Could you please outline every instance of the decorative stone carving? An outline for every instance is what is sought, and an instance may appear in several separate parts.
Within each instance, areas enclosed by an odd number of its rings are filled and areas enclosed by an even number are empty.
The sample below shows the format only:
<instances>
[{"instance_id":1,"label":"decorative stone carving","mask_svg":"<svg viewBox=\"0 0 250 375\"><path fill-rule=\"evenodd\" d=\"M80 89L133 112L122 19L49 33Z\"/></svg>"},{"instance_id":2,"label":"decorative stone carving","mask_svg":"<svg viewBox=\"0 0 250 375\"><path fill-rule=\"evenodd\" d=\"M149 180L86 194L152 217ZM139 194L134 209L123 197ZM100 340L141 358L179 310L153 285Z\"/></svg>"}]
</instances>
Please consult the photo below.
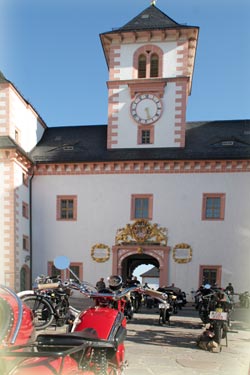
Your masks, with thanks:
<instances>
[{"instance_id":1,"label":"decorative stone carving","mask_svg":"<svg viewBox=\"0 0 250 375\"><path fill-rule=\"evenodd\" d=\"M162 227L155 223L151 225L148 220L144 219L135 220L133 224L128 224L123 228L118 229L116 235L115 242L116 240L116 245L129 245L127 244L133 245L138 243L142 244L153 245L167 245L167 229Z\"/></svg>"}]
</instances>

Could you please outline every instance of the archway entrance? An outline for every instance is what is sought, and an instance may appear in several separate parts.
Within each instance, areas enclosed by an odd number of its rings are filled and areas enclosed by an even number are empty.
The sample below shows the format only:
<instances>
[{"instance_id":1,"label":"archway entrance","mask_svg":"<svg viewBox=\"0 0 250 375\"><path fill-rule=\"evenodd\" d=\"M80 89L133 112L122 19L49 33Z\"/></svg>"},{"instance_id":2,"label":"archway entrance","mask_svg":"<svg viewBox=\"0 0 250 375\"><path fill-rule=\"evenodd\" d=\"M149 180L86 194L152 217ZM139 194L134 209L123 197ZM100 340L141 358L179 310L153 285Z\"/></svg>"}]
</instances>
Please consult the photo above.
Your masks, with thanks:
<instances>
[{"instance_id":1,"label":"archway entrance","mask_svg":"<svg viewBox=\"0 0 250 375\"><path fill-rule=\"evenodd\" d=\"M116 245L112 247L113 257L113 261L112 272L115 274L120 274L124 280L133 274L133 270L138 266L142 264L151 264L159 269L159 285L168 285L168 279L169 253L170 249L167 245L167 230L158 226L158 224L150 224L148 220L142 219L138 219L132 224L127 224L124 228L118 229L116 237Z\"/></svg>"},{"instance_id":2,"label":"archway entrance","mask_svg":"<svg viewBox=\"0 0 250 375\"><path fill-rule=\"evenodd\" d=\"M139 248L136 246L132 246L120 247L114 246L112 250L113 250L113 274L118 274L122 276L123 280L126 280L129 275L130 277L133 273L133 270L138 266L142 264L151 264L159 269L159 285L168 285L168 257L170 248L166 246L156 246L153 248L148 246L144 246Z\"/></svg>"},{"instance_id":3,"label":"archway entrance","mask_svg":"<svg viewBox=\"0 0 250 375\"><path fill-rule=\"evenodd\" d=\"M121 268L122 266L122 275L123 279L128 276L132 277L136 268L141 265L150 265L154 266L159 269L160 266L158 260L153 257L149 255L143 254L139 254L135 253L137 254L130 255L122 261Z\"/></svg>"}]
</instances>

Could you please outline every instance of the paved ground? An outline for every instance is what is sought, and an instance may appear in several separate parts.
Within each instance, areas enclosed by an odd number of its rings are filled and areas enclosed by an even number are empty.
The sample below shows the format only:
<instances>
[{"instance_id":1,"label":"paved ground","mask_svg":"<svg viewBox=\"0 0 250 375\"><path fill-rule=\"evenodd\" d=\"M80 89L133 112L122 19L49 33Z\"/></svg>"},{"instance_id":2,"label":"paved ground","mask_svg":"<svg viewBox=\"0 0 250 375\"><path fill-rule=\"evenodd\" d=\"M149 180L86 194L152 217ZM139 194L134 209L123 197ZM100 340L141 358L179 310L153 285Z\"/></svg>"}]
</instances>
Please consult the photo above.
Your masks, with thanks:
<instances>
[{"instance_id":1,"label":"paved ground","mask_svg":"<svg viewBox=\"0 0 250 375\"><path fill-rule=\"evenodd\" d=\"M133 319L127 323L126 358L129 363L124 375L184 375L211 375L211 373L223 375L250 375L249 369L250 359L250 309L236 309L233 316L233 323L231 331L228 335L228 346L223 346L221 353L211 353L198 348L196 344L196 340L199 335L204 329L196 311L191 305L186 307L176 315L172 317L170 326L162 326L158 324L158 315L156 309L149 309L143 308L141 312L134 315ZM73 299L71 303L76 307L80 307L84 308L90 304L90 300Z\"/></svg>"},{"instance_id":2,"label":"paved ground","mask_svg":"<svg viewBox=\"0 0 250 375\"><path fill-rule=\"evenodd\" d=\"M129 365L126 371L126 375L164 375L168 374L175 375L198 375L202 374L206 375L211 373L223 375L247 375L249 370L250 358L250 324L243 321L235 321L228 336L228 347L224 346L221 353L211 353L198 348L196 344L196 340L199 335L204 329L199 318L197 316L197 312L191 307L187 307L172 318L171 326L159 326L156 312L152 313L145 311L139 314L136 314L134 319L127 326L128 330L126 346L126 355ZM245 316L245 312L240 311L240 315Z\"/></svg>"}]
</instances>

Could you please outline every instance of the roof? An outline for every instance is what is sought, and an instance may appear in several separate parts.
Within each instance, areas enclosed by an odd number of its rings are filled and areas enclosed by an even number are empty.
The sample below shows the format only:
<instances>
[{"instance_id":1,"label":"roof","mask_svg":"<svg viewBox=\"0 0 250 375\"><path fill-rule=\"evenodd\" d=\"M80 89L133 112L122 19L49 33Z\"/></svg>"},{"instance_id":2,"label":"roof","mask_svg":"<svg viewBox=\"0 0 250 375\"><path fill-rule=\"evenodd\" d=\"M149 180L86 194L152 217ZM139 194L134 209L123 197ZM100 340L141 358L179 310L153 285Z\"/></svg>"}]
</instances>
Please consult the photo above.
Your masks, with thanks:
<instances>
[{"instance_id":1,"label":"roof","mask_svg":"<svg viewBox=\"0 0 250 375\"><path fill-rule=\"evenodd\" d=\"M133 30L148 29L175 28L181 25L179 25L179 24L169 17L155 6L151 5L143 11L137 16L120 28L121 31L126 30Z\"/></svg>"},{"instance_id":2,"label":"roof","mask_svg":"<svg viewBox=\"0 0 250 375\"><path fill-rule=\"evenodd\" d=\"M11 150L9 149L16 150L17 150L30 161L32 161L30 157L23 149L23 148L18 145L11 137L7 136L0 136L0 149L6 149Z\"/></svg>"},{"instance_id":3,"label":"roof","mask_svg":"<svg viewBox=\"0 0 250 375\"><path fill-rule=\"evenodd\" d=\"M107 125L72 126L47 128L44 133L43 137L30 154L33 161L39 163L101 162L116 161L167 160L185 160L250 159L250 120L225 120L222 121L188 122L186 128L186 143L185 148L173 147L168 148L164 147L160 148L144 147L116 149L107 150Z\"/></svg>"},{"instance_id":4,"label":"roof","mask_svg":"<svg viewBox=\"0 0 250 375\"><path fill-rule=\"evenodd\" d=\"M113 33L128 31L148 30L155 29L167 29L171 28L172 29L181 28L185 28L192 27L186 25L180 24L175 21L167 15L154 5L150 5L149 7L144 10L138 15L131 20L123 26L119 28L112 30Z\"/></svg>"},{"instance_id":5,"label":"roof","mask_svg":"<svg viewBox=\"0 0 250 375\"><path fill-rule=\"evenodd\" d=\"M9 82L0 70L0 83L9 83Z\"/></svg>"},{"instance_id":6,"label":"roof","mask_svg":"<svg viewBox=\"0 0 250 375\"><path fill-rule=\"evenodd\" d=\"M0 72L0 84L5 84L7 83L11 85L22 98L23 101L33 109L39 118L43 127L47 127L46 123L45 122L39 114L38 112L31 103L27 100L25 98L22 94L11 81L7 79L1 71Z\"/></svg>"},{"instance_id":7,"label":"roof","mask_svg":"<svg viewBox=\"0 0 250 375\"><path fill-rule=\"evenodd\" d=\"M123 26L118 28L113 29L112 31L101 33L100 37L106 60L106 61L109 66L109 60L110 46L112 42L112 38L118 35L122 35L122 40L124 40L124 36L126 33L130 34L131 32L138 34L143 33L146 31L150 32L154 30L156 31L158 30L165 31L172 29L172 30L193 29L199 30L199 27L193 26L188 26L183 24L179 24L155 6L155 5L151 5L144 10L138 15L131 20Z\"/></svg>"},{"instance_id":8,"label":"roof","mask_svg":"<svg viewBox=\"0 0 250 375\"><path fill-rule=\"evenodd\" d=\"M157 277L155 278L159 277L159 269L156 267L154 267L150 269L144 273L139 276L141 277Z\"/></svg>"}]
</instances>

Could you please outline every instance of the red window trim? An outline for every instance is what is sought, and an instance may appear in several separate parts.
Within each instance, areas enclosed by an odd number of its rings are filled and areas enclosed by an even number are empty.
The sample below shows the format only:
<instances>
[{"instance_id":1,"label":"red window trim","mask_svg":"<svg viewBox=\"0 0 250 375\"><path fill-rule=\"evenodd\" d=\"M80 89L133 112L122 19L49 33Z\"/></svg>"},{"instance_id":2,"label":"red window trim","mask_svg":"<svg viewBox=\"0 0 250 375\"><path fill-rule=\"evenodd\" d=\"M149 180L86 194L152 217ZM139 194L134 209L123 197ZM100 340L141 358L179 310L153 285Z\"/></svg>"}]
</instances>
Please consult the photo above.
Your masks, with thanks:
<instances>
[{"instance_id":1,"label":"red window trim","mask_svg":"<svg viewBox=\"0 0 250 375\"><path fill-rule=\"evenodd\" d=\"M199 274L199 288L203 283L203 270L206 269L216 269L217 273L216 274L216 282L217 286L221 286L222 268L222 266L220 265L200 265Z\"/></svg>"},{"instance_id":2,"label":"red window trim","mask_svg":"<svg viewBox=\"0 0 250 375\"><path fill-rule=\"evenodd\" d=\"M29 218L29 206L26 202L22 202L22 216L27 219Z\"/></svg>"},{"instance_id":3,"label":"red window trim","mask_svg":"<svg viewBox=\"0 0 250 375\"><path fill-rule=\"evenodd\" d=\"M224 220L225 216L225 193L203 193L202 206L202 220L209 221L220 221ZM207 198L218 198L216 197L221 198L220 214L218 218L207 218L206 215L206 202Z\"/></svg>"},{"instance_id":4,"label":"red window trim","mask_svg":"<svg viewBox=\"0 0 250 375\"><path fill-rule=\"evenodd\" d=\"M76 221L77 219L77 196L75 195L59 195L57 196L56 211L56 220L59 221ZM61 200L73 200L73 218L61 218L61 204L60 206Z\"/></svg>"},{"instance_id":5,"label":"red window trim","mask_svg":"<svg viewBox=\"0 0 250 375\"><path fill-rule=\"evenodd\" d=\"M153 214L153 194L132 194L131 199L131 220L135 220L138 218L135 218L135 199L138 198L144 198L144 199L148 198L149 202L148 218L146 218L144 219L152 220Z\"/></svg>"},{"instance_id":6,"label":"red window trim","mask_svg":"<svg viewBox=\"0 0 250 375\"><path fill-rule=\"evenodd\" d=\"M83 280L83 263L81 262L71 262L69 268L72 266L79 266L79 276L80 280ZM68 269L66 270L61 270L60 273L62 279L67 278L73 278L73 276ZM52 276L52 271L53 261L48 261L47 268L48 266L48 275Z\"/></svg>"},{"instance_id":7,"label":"red window trim","mask_svg":"<svg viewBox=\"0 0 250 375\"><path fill-rule=\"evenodd\" d=\"M28 236L24 235L23 236L23 250L28 251L30 250L30 240Z\"/></svg>"},{"instance_id":8,"label":"red window trim","mask_svg":"<svg viewBox=\"0 0 250 375\"><path fill-rule=\"evenodd\" d=\"M137 144L140 145L154 144L154 125L148 125L146 126L138 126L137 137ZM144 131L145 130L149 130L150 132L150 143L142 143L142 131Z\"/></svg>"}]
</instances>

